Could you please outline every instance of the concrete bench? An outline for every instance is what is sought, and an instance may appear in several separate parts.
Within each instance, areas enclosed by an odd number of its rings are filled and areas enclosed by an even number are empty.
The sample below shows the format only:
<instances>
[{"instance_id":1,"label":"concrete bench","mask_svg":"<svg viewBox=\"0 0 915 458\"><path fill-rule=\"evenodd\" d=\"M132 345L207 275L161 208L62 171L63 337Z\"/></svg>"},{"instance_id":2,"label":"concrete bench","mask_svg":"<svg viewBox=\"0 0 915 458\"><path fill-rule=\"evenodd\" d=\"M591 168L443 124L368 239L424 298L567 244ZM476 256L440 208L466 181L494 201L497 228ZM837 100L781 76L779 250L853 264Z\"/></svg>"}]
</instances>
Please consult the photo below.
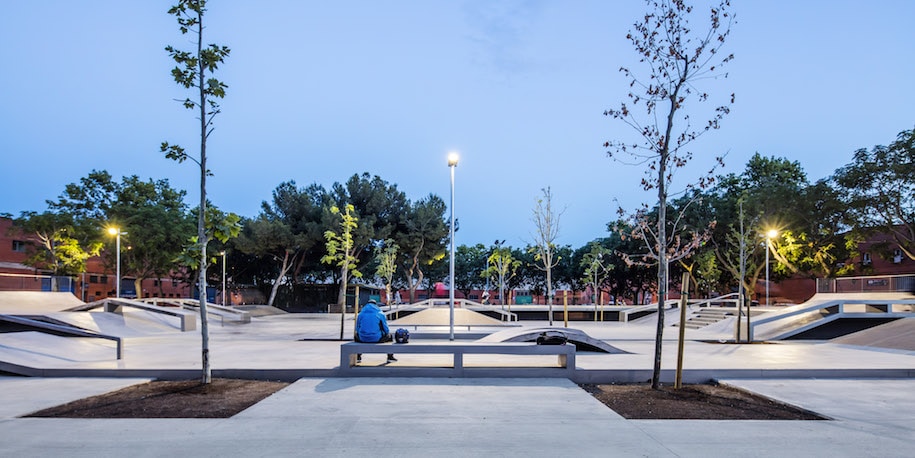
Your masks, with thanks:
<instances>
[{"instance_id":1,"label":"concrete bench","mask_svg":"<svg viewBox=\"0 0 915 458\"><path fill-rule=\"evenodd\" d=\"M556 375L570 377L574 374L576 349L573 344L555 345L540 345L522 342L487 343L475 342L444 342L428 343L412 342L407 344L350 342L341 345L340 375L355 375L364 371L381 369L403 371L414 369L410 375L414 376L443 370L439 367L419 367L398 363L381 367L375 366L357 366L356 362L357 354L448 354L452 355L452 367L443 369L450 371L450 376L463 377L473 370L484 376L503 373L510 375L518 375L522 372L544 376ZM464 354L529 355L558 355L558 367L533 368L525 367L505 367L467 368L464 364Z\"/></svg>"}]
</instances>

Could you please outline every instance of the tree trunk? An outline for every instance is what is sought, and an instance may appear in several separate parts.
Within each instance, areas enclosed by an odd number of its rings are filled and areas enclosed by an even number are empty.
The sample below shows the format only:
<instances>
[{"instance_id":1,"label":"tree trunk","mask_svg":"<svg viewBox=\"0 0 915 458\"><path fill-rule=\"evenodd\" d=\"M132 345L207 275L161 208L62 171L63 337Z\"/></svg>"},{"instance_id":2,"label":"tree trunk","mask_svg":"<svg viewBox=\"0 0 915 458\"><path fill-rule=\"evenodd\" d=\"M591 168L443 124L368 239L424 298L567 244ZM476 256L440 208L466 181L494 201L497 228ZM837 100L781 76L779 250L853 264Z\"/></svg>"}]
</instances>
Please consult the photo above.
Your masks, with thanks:
<instances>
[{"instance_id":1,"label":"tree trunk","mask_svg":"<svg viewBox=\"0 0 915 458\"><path fill-rule=\"evenodd\" d=\"M547 256L547 267L546 271L547 289L547 299L549 315L549 325L553 327L553 311L552 306L553 304L552 295L551 274L552 256Z\"/></svg>"},{"instance_id":2,"label":"tree trunk","mask_svg":"<svg viewBox=\"0 0 915 458\"><path fill-rule=\"evenodd\" d=\"M267 304L269 306L273 306L274 301L279 287L281 283L281 281L285 276L291 264L289 261L289 252L285 252L283 261L280 272L275 281L272 288Z\"/></svg>"},{"instance_id":3,"label":"tree trunk","mask_svg":"<svg viewBox=\"0 0 915 458\"><path fill-rule=\"evenodd\" d=\"M346 263L349 260L345 260L345 264L341 269L341 286L338 295L337 303L341 308L340 336L340 340L343 340L344 336L344 326L346 311L346 293L348 274L348 268ZM355 301L359 301L357 297Z\"/></svg>"},{"instance_id":4,"label":"tree trunk","mask_svg":"<svg viewBox=\"0 0 915 458\"><path fill-rule=\"evenodd\" d=\"M406 279L408 284L409 292L410 304L415 303L416 301L415 293L417 288L421 283L424 277L422 270L418 268L418 260L415 256L413 259L413 263L410 268L406 269ZM413 276L414 272L418 272L418 279L414 284L413 280Z\"/></svg>"},{"instance_id":5,"label":"tree trunk","mask_svg":"<svg viewBox=\"0 0 915 458\"><path fill-rule=\"evenodd\" d=\"M677 108L678 86L669 98L670 104L665 135L658 162L658 195L659 205L657 234L658 240L657 250L658 258L658 315L655 344L654 365L652 379L652 389L660 389L660 380L664 322L664 303L667 296L667 276L668 268L666 218L667 202L666 171L668 167L670 138L674 121L673 118Z\"/></svg>"},{"instance_id":6,"label":"tree trunk","mask_svg":"<svg viewBox=\"0 0 915 458\"><path fill-rule=\"evenodd\" d=\"M211 380L211 371L209 357L209 341L206 296L207 285L206 281L207 263L207 237L205 223L206 207L206 178L207 174L206 157L207 120L206 113L205 71L206 67L202 57L203 25L203 14L198 12L198 30L197 45L198 67L198 79L201 139L200 154L200 201L198 219L198 240L200 244L200 267L198 281L200 292L200 305L202 352L202 384L209 384Z\"/></svg>"}]
</instances>

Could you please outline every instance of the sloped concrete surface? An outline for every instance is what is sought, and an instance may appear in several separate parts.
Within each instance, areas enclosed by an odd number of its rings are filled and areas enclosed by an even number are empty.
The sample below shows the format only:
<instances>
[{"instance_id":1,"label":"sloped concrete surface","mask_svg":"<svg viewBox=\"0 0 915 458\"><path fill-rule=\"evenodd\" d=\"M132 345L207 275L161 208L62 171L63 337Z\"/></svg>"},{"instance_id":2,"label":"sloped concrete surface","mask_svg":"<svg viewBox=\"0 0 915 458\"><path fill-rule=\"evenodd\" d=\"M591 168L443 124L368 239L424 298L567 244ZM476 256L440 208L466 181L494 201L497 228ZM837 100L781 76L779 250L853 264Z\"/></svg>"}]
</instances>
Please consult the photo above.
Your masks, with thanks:
<instances>
[{"instance_id":1,"label":"sloped concrete surface","mask_svg":"<svg viewBox=\"0 0 915 458\"><path fill-rule=\"evenodd\" d=\"M895 321L830 340L832 343L850 345L866 346L911 351L915 351L915 318L902 318Z\"/></svg>"},{"instance_id":2,"label":"sloped concrete surface","mask_svg":"<svg viewBox=\"0 0 915 458\"><path fill-rule=\"evenodd\" d=\"M72 294L67 292L14 291L0 291L0 314L41 314L61 311L84 303Z\"/></svg>"}]
</instances>

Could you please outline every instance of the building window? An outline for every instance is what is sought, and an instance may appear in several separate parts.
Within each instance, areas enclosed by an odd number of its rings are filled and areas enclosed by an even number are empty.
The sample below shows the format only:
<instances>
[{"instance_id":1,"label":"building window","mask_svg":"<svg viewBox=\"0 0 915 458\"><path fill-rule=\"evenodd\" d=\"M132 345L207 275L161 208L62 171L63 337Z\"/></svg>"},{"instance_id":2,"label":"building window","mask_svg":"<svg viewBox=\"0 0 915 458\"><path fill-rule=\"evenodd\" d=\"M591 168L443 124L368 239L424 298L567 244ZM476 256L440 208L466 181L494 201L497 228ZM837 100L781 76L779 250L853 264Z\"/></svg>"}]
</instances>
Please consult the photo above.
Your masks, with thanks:
<instances>
[{"instance_id":1,"label":"building window","mask_svg":"<svg viewBox=\"0 0 915 458\"><path fill-rule=\"evenodd\" d=\"M95 284L99 283L99 277L96 275L90 275L89 278L89 283L91 283Z\"/></svg>"},{"instance_id":2,"label":"building window","mask_svg":"<svg viewBox=\"0 0 915 458\"><path fill-rule=\"evenodd\" d=\"M873 262L872 261L870 253L863 253L862 262L863 265L869 265Z\"/></svg>"},{"instance_id":3,"label":"building window","mask_svg":"<svg viewBox=\"0 0 915 458\"><path fill-rule=\"evenodd\" d=\"M25 252L26 250L26 242L19 240L13 240L12 243L12 251L15 252Z\"/></svg>"},{"instance_id":4,"label":"building window","mask_svg":"<svg viewBox=\"0 0 915 458\"><path fill-rule=\"evenodd\" d=\"M154 287L158 287L160 285L160 281L158 279L154 279L153 281L153 285Z\"/></svg>"},{"instance_id":5,"label":"building window","mask_svg":"<svg viewBox=\"0 0 915 458\"><path fill-rule=\"evenodd\" d=\"M177 288L178 286L179 281L176 279L172 279L172 287Z\"/></svg>"},{"instance_id":6,"label":"building window","mask_svg":"<svg viewBox=\"0 0 915 458\"><path fill-rule=\"evenodd\" d=\"M894 252L893 257L893 261L896 265L897 264L901 263L903 259L903 254L901 250L901 249L895 249Z\"/></svg>"}]
</instances>

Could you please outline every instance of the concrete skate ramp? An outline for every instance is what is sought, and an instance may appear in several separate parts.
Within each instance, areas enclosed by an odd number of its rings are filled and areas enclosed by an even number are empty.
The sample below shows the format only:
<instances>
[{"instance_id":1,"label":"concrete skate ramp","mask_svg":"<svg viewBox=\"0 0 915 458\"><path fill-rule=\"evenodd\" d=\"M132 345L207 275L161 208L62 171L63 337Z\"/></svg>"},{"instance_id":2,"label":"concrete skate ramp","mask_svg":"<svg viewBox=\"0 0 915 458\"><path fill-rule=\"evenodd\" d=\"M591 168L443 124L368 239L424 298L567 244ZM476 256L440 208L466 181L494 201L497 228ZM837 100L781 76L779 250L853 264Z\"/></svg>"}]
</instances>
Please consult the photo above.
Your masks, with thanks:
<instances>
[{"instance_id":1,"label":"concrete skate ramp","mask_svg":"<svg viewBox=\"0 0 915 458\"><path fill-rule=\"evenodd\" d=\"M753 340L781 340L790 338L842 318L910 318L915 310L915 296L909 293L877 292L865 293L818 293L809 300L801 304L785 307L756 318L752 322L749 334Z\"/></svg>"},{"instance_id":2,"label":"concrete skate ramp","mask_svg":"<svg viewBox=\"0 0 915 458\"><path fill-rule=\"evenodd\" d=\"M628 354L629 352L624 351L605 342L588 336L585 332L578 329L570 328L545 327L541 328L531 328L509 329L497 332L476 341L481 342L495 343L500 342L536 342L537 338L544 332L558 332L563 334L567 337L569 342L575 344L578 351L592 351L616 354Z\"/></svg>"},{"instance_id":3,"label":"concrete skate ramp","mask_svg":"<svg viewBox=\"0 0 915 458\"><path fill-rule=\"evenodd\" d=\"M181 333L180 324L176 318L150 312L129 310L121 314L101 312L65 312L45 314L49 317L61 322L86 330L119 337L140 337L153 335L177 333Z\"/></svg>"},{"instance_id":4,"label":"concrete skate ramp","mask_svg":"<svg viewBox=\"0 0 915 458\"><path fill-rule=\"evenodd\" d=\"M902 318L892 322L830 340L831 343L865 346L912 351L915 351L915 318Z\"/></svg>"},{"instance_id":5,"label":"concrete skate ramp","mask_svg":"<svg viewBox=\"0 0 915 458\"><path fill-rule=\"evenodd\" d=\"M450 310L447 308L429 308L414 313L400 319L389 321L389 325L393 327L402 326L450 326ZM455 326L476 326L499 327L517 327L517 324L503 322L480 313L460 308L454 308L454 322Z\"/></svg>"},{"instance_id":6,"label":"concrete skate ramp","mask_svg":"<svg viewBox=\"0 0 915 458\"><path fill-rule=\"evenodd\" d=\"M71 293L67 292L14 291L0 291L0 314L17 315L33 315L57 312L80 305L84 303Z\"/></svg>"},{"instance_id":7,"label":"concrete skate ramp","mask_svg":"<svg viewBox=\"0 0 915 458\"><path fill-rule=\"evenodd\" d=\"M53 335L41 332L17 332L0 334L0 347L4 348L3 359L0 363L0 367L6 363L28 367L56 367L62 363L104 361L111 361L116 359L116 343L100 339L77 339Z\"/></svg>"}]
</instances>

